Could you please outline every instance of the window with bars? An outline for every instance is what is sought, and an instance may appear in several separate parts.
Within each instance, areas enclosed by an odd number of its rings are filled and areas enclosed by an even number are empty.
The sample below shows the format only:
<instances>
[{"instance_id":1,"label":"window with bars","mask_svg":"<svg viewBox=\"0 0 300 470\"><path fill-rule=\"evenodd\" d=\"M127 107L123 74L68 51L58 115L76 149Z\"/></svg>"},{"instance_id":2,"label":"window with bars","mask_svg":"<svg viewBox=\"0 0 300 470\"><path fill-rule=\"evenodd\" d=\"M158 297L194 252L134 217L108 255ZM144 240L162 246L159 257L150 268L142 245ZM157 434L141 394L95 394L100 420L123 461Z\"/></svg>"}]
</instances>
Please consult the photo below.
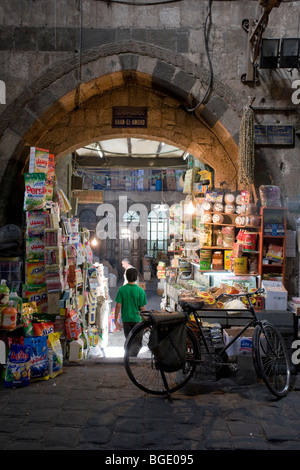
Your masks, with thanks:
<instances>
[{"instance_id":1,"label":"window with bars","mask_svg":"<svg viewBox=\"0 0 300 470\"><path fill-rule=\"evenodd\" d=\"M167 252L168 236L168 219L167 215L165 211L154 210L149 213L147 224L147 253L149 257L157 257L158 252Z\"/></svg>"}]
</instances>

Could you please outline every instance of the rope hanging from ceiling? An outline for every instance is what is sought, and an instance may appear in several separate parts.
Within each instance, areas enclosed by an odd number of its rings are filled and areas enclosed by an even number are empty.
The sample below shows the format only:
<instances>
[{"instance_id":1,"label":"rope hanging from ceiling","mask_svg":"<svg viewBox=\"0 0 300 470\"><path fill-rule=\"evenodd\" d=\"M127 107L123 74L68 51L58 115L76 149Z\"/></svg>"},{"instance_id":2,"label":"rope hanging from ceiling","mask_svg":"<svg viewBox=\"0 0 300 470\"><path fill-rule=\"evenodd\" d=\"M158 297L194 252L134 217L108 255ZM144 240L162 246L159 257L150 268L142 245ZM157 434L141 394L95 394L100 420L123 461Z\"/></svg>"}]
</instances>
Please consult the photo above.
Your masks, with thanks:
<instances>
[{"instance_id":1,"label":"rope hanging from ceiling","mask_svg":"<svg viewBox=\"0 0 300 470\"><path fill-rule=\"evenodd\" d=\"M239 141L238 156L238 181L239 187L243 186L245 189L249 189L254 183L254 170L255 162L254 139L254 113L250 105L245 108L244 113L242 117L240 129Z\"/></svg>"}]
</instances>

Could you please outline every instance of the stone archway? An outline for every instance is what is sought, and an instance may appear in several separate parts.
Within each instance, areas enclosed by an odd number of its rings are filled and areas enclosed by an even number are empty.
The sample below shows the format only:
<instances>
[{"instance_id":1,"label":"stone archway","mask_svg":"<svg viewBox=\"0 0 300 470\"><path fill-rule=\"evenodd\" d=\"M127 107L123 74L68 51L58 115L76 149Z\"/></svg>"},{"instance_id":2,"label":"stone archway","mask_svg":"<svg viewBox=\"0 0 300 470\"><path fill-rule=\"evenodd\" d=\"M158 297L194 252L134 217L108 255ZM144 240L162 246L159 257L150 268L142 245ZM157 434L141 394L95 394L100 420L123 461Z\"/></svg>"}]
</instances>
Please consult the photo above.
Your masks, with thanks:
<instances>
[{"instance_id":1,"label":"stone archway","mask_svg":"<svg viewBox=\"0 0 300 470\"><path fill-rule=\"evenodd\" d=\"M224 84L215 80L210 99L207 105L201 105L192 114L186 110L186 104L192 96L194 102L200 101L208 82L209 74L205 69L197 66L182 56L160 48L142 43L128 41L118 44L109 44L91 50L82 55L79 71L77 58L61 62L38 79L19 96L17 100L6 108L5 116L0 125L1 193L2 206L8 198L15 183L17 175L24 171L29 153L28 146L38 146L50 149L58 160L73 150L92 141L128 135L156 140L162 139L185 150L214 168L216 175L216 184L235 189L237 182L237 146L233 136L238 134L241 111L241 103ZM148 128L143 130L132 129L121 132L111 127L111 109L113 105L147 106L149 110Z\"/></svg>"}]
</instances>

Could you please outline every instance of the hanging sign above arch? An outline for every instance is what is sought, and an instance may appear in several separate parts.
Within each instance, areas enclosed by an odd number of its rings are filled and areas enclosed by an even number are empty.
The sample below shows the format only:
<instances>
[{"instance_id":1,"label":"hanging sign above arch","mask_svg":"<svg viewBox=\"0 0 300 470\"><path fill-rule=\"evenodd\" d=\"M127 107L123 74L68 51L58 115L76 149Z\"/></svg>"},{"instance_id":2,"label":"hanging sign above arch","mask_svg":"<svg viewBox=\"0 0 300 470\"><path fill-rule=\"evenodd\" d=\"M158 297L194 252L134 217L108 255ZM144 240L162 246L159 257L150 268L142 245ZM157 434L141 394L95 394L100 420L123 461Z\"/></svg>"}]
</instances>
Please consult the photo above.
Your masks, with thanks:
<instances>
[{"instance_id":1,"label":"hanging sign above arch","mask_svg":"<svg viewBox=\"0 0 300 470\"><path fill-rule=\"evenodd\" d=\"M125 106L123 107L113 107L112 112L112 127L117 128L147 128L147 107L131 107Z\"/></svg>"}]
</instances>

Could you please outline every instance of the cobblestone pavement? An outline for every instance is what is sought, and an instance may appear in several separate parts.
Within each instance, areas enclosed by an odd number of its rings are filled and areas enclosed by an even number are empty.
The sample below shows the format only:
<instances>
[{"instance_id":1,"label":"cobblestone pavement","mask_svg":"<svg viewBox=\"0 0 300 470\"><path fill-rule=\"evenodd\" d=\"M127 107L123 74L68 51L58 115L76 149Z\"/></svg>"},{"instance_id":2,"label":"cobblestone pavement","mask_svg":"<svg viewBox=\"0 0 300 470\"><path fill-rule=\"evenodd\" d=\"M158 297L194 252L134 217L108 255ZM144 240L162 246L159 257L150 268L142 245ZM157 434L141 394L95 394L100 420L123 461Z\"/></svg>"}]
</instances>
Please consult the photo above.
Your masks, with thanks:
<instances>
[{"instance_id":1,"label":"cobblestone pavement","mask_svg":"<svg viewBox=\"0 0 300 470\"><path fill-rule=\"evenodd\" d=\"M62 374L55 378L42 382L31 383L27 388L7 389L1 383L0 390L0 450L102 450L111 451L138 450L151 451L160 450L177 452L205 450L300 450L300 389L297 376L294 380L294 390L281 400L277 400L271 395L263 384L239 385L229 378L217 381L200 383L194 381L181 391L174 393L172 402L163 397L145 394L133 385L128 378L121 360L86 361L83 365L66 365Z\"/></svg>"}]
</instances>

